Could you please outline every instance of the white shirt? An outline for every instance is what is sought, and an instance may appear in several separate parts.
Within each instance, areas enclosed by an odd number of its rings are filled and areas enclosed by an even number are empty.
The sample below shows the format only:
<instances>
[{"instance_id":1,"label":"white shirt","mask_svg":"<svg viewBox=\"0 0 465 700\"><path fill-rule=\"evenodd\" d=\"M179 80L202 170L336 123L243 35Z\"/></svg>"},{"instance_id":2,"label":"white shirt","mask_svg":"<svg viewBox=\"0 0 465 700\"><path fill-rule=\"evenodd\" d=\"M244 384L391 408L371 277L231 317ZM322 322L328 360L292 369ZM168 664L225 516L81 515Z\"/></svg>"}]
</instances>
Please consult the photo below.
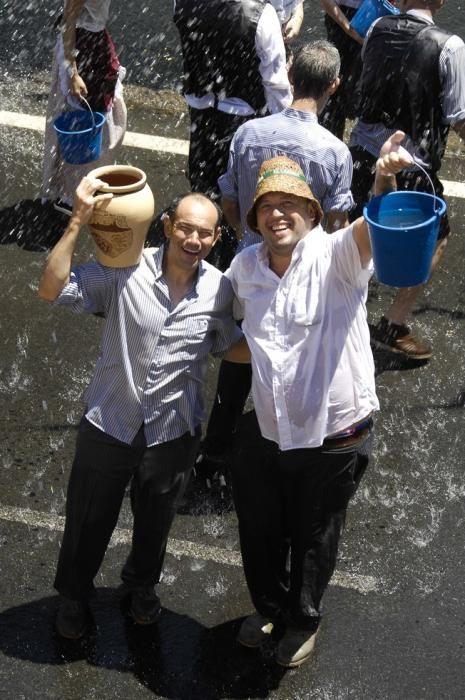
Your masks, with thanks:
<instances>
[{"instance_id":1,"label":"white shirt","mask_svg":"<svg viewBox=\"0 0 465 700\"><path fill-rule=\"evenodd\" d=\"M104 30L108 21L110 4L111 0L86 0L85 4L79 16L76 21L76 27L80 27L90 31L96 32Z\"/></svg>"},{"instance_id":2,"label":"white shirt","mask_svg":"<svg viewBox=\"0 0 465 700\"><path fill-rule=\"evenodd\" d=\"M264 89L268 111L273 114L280 111L292 103L292 95L287 73L285 49L280 23L275 10L272 5L266 4L258 22L255 39L255 46L259 62L259 69ZM248 103L232 95L218 100L217 109L226 113L245 116L253 116L256 112ZM201 97L186 93L185 98L189 106L198 109L206 109L215 106L215 96L212 92Z\"/></svg>"},{"instance_id":3,"label":"white shirt","mask_svg":"<svg viewBox=\"0 0 465 700\"><path fill-rule=\"evenodd\" d=\"M277 13L279 19L282 24L286 23L291 17L294 11L297 7L303 3L303 0L270 0L270 2L275 9Z\"/></svg>"},{"instance_id":4,"label":"white shirt","mask_svg":"<svg viewBox=\"0 0 465 700\"><path fill-rule=\"evenodd\" d=\"M296 245L289 268L281 279L269 267L267 250L264 243L249 247L235 257L227 274L232 283L244 317L242 327L251 351L253 372L252 395L262 435L278 444L281 450L319 447L326 436L342 431L379 408L375 390L374 369L365 307L369 279L372 273L372 265L362 269L358 249L353 239L351 226L328 236L319 225L310 232Z\"/></svg>"}]
</instances>

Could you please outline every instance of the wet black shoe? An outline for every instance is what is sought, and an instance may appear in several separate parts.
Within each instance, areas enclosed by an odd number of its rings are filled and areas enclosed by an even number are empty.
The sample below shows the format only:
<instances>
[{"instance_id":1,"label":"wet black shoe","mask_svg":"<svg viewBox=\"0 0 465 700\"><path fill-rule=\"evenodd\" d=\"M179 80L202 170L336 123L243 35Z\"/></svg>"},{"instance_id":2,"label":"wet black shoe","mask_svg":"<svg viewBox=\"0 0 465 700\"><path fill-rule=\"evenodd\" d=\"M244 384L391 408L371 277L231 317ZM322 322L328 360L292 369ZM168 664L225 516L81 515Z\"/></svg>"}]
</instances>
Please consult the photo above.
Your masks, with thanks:
<instances>
[{"instance_id":1,"label":"wet black shoe","mask_svg":"<svg viewBox=\"0 0 465 700\"><path fill-rule=\"evenodd\" d=\"M153 586L149 586L133 590L131 594L130 614L136 623L142 625L150 625L155 623L161 615L161 606L159 598L156 594Z\"/></svg>"},{"instance_id":2,"label":"wet black shoe","mask_svg":"<svg viewBox=\"0 0 465 700\"><path fill-rule=\"evenodd\" d=\"M411 333L409 328L402 324L395 324L390 322L386 317L382 317L376 326L371 326L370 331L371 341L375 346L401 354L410 359L423 360L431 359L432 354L432 349L430 345L415 338Z\"/></svg>"},{"instance_id":3,"label":"wet black shoe","mask_svg":"<svg viewBox=\"0 0 465 700\"><path fill-rule=\"evenodd\" d=\"M83 637L89 629L90 621L90 611L87 604L81 601L68 599L62 596L60 601L55 623L55 629L60 636L67 639L77 640Z\"/></svg>"}]
</instances>

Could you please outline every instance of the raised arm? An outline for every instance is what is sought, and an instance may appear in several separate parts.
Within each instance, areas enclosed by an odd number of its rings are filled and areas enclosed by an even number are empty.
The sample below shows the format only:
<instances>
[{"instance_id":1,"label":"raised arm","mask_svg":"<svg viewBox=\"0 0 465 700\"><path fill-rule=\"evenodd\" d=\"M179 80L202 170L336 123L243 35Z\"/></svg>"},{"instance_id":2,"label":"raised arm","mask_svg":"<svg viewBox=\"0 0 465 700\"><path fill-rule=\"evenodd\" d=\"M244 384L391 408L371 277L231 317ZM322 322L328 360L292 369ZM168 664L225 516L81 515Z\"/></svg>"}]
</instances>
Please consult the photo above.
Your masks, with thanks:
<instances>
[{"instance_id":1,"label":"raised arm","mask_svg":"<svg viewBox=\"0 0 465 700\"><path fill-rule=\"evenodd\" d=\"M374 187L374 194L379 195L396 190L396 180L395 175L403 169L412 165L414 161L405 149L401 145L401 141L405 138L405 133L401 131L396 131L383 145L380 151L380 155L376 164L376 171ZM362 266L366 266L371 258L372 255L368 227L364 217L360 217L353 223L353 237L359 251Z\"/></svg>"},{"instance_id":2,"label":"raised arm","mask_svg":"<svg viewBox=\"0 0 465 700\"><path fill-rule=\"evenodd\" d=\"M350 36L353 40L362 45L363 43L363 39L352 27L347 17L340 9L337 3L332 0L320 0L321 5L328 16L341 27L344 32Z\"/></svg>"},{"instance_id":3,"label":"raised arm","mask_svg":"<svg viewBox=\"0 0 465 700\"><path fill-rule=\"evenodd\" d=\"M112 198L113 194L94 195L98 188L104 184L100 181L84 177L76 190L72 215L66 228L61 238L54 247L49 255L39 283L38 294L40 298L49 301L55 300L69 281L72 263L72 259L81 227L88 222L96 204Z\"/></svg>"},{"instance_id":4,"label":"raised arm","mask_svg":"<svg viewBox=\"0 0 465 700\"><path fill-rule=\"evenodd\" d=\"M304 17L304 13L303 0L293 9L291 16L287 22L283 26L283 37L285 42L289 42L298 36L303 22Z\"/></svg>"}]
</instances>

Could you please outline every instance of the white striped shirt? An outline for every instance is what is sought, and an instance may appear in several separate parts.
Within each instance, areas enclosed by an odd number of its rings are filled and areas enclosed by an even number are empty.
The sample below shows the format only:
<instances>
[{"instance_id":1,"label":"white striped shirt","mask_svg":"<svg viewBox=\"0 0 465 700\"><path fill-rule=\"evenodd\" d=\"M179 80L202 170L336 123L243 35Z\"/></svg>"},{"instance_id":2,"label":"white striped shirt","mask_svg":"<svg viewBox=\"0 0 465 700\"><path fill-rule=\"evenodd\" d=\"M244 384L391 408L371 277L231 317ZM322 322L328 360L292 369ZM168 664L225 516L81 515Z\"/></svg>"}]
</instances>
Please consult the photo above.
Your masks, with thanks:
<instances>
[{"instance_id":1,"label":"white striped shirt","mask_svg":"<svg viewBox=\"0 0 465 700\"><path fill-rule=\"evenodd\" d=\"M453 34L445 43L439 57L439 73L441 85L441 104L443 116L443 123L453 125L465 119L465 44L461 38ZM350 136L350 147L362 147L374 156L378 156L382 145L397 129L389 128L382 123L374 124L365 123L359 120L355 125ZM433 19L426 15L420 10L410 10L405 14L411 14L424 20L426 24L434 25ZM404 147L418 158L415 147L408 135L403 143ZM366 36L362 50L362 59L364 49L376 22L374 22ZM418 161L427 167L428 163Z\"/></svg>"},{"instance_id":2,"label":"white striped shirt","mask_svg":"<svg viewBox=\"0 0 465 700\"><path fill-rule=\"evenodd\" d=\"M352 158L346 145L318 123L317 114L301 111L288 107L278 114L248 121L237 130L231 143L227 172L219 178L218 183L223 195L230 199L238 201L240 212L243 237L238 247L238 252L247 246L261 241L261 236L247 228L246 215L252 206L260 166L263 161L279 155L286 155L299 163L311 188L314 195L319 201L325 213L336 211L347 211L354 205L350 188L352 177Z\"/></svg>"},{"instance_id":3,"label":"white striped shirt","mask_svg":"<svg viewBox=\"0 0 465 700\"><path fill-rule=\"evenodd\" d=\"M86 419L106 433L130 445L143 423L147 445L159 444L176 438L188 431L192 434L204 418L203 389L207 368L208 354L221 355L242 335L232 317L233 294L230 282L215 268L204 261L200 263L198 277L189 293L173 308L162 270L163 251L163 247L157 249L145 249L140 265L126 268L109 268L94 262L73 268L70 279L55 303L68 305L76 312L103 313L105 317L100 353L91 382L86 391Z\"/></svg>"}]
</instances>

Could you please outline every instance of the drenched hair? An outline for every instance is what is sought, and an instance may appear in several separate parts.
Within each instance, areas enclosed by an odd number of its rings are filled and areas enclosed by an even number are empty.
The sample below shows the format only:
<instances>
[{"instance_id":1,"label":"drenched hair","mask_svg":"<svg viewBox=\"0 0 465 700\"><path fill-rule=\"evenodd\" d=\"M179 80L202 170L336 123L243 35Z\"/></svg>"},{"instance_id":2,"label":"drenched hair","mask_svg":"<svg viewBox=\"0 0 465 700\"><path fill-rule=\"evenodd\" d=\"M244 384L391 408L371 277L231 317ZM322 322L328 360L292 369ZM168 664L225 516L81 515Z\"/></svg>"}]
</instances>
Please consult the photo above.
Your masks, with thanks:
<instances>
[{"instance_id":1,"label":"drenched hair","mask_svg":"<svg viewBox=\"0 0 465 700\"><path fill-rule=\"evenodd\" d=\"M336 47L331 43L325 40L317 40L304 45L296 52L290 73L295 99L307 98L320 99L331 84L338 78L340 70L340 56Z\"/></svg>"},{"instance_id":2,"label":"drenched hair","mask_svg":"<svg viewBox=\"0 0 465 700\"><path fill-rule=\"evenodd\" d=\"M217 220L215 224L215 228L221 224L222 216L222 212L219 206L205 194L198 192L187 192L176 197L165 211L173 224L179 207L184 200L191 197L200 201L210 203L215 209L217 213Z\"/></svg>"}]
</instances>

